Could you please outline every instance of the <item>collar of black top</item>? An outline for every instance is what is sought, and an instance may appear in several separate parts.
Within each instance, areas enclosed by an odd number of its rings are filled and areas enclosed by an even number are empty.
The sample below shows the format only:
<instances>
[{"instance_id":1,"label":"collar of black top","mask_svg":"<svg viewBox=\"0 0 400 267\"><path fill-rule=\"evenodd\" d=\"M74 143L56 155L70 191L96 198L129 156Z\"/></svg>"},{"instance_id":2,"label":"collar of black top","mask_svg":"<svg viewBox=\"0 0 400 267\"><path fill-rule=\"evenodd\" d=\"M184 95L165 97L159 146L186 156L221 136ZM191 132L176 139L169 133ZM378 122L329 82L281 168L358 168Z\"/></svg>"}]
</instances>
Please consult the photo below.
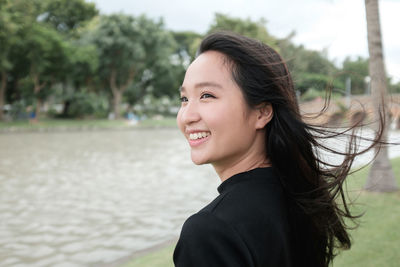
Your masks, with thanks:
<instances>
[{"instance_id":1,"label":"collar of black top","mask_svg":"<svg viewBox=\"0 0 400 267\"><path fill-rule=\"evenodd\" d=\"M257 168L244 172L236 174L227 179L219 185L217 189L220 194L232 187L234 185L238 183L249 181L253 181L255 179L263 178L267 181L266 176L275 176L273 173L273 168L271 167L266 167L264 168Z\"/></svg>"}]
</instances>

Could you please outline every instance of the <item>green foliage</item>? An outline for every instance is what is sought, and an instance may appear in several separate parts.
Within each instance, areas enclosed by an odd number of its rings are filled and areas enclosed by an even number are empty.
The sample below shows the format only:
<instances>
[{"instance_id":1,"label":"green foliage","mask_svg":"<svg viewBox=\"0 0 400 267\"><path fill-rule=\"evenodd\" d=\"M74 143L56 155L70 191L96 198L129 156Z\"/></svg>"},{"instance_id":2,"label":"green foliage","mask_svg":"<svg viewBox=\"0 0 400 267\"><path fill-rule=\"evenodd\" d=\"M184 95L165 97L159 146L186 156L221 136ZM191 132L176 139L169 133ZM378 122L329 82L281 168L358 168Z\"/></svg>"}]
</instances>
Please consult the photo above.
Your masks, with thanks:
<instances>
[{"instance_id":1,"label":"green foliage","mask_svg":"<svg viewBox=\"0 0 400 267\"><path fill-rule=\"evenodd\" d=\"M54 79L54 76L59 75L63 70L64 62L66 61L65 50L68 45L57 32L37 20L39 16L43 11L43 2L36 0L26 1L16 0L9 3L7 7L8 15L14 24L14 34L10 40L13 43L8 52L8 57L14 70L10 70L18 76L24 76L28 73L39 76L42 81L47 80Z\"/></svg>"},{"instance_id":2,"label":"green foliage","mask_svg":"<svg viewBox=\"0 0 400 267\"><path fill-rule=\"evenodd\" d=\"M194 32L189 31L186 31L182 32L172 32L172 34L177 44L176 54L180 57L181 64L183 64L186 68L192 60L195 58L196 52L200 44L203 37L201 34Z\"/></svg>"},{"instance_id":3,"label":"green foliage","mask_svg":"<svg viewBox=\"0 0 400 267\"><path fill-rule=\"evenodd\" d=\"M63 33L67 33L78 28L83 23L90 20L90 19L98 14L98 10L96 8L94 3L88 3L83 0L44 0L43 13L39 16L40 20L47 23L51 25L58 31Z\"/></svg>"},{"instance_id":4,"label":"green foliage","mask_svg":"<svg viewBox=\"0 0 400 267\"><path fill-rule=\"evenodd\" d=\"M130 69L134 67L143 61L146 55L144 45L143 47L145 36L141 35L143 33L138 22L133 17L120 14L112 14L114 15L100 17L99 23L94 31L90 33L93 44L95 44L99 52L100 66L100 70L106 79L109 77L112 70L116 69L118 73L118 82L120 83L125 81Z\"/></svg>"},{"instance_id":5,"label":"green foliage","mask_svg":"<svg viewBox=\"0 0 400 267\"><path fill-rule=\"evenodd\" d=\"M69 48L67 51L68 62L66 74L68 80L72 81L75 85L77 90L78 89L85 86L89 86L91 81L93 82L97 73L99 66L99 57L97 49L93 44L87 43L86 44L85 40L79 39L81 40L71 41Z\"/></svg>"},{"instance_id":6,"label":"green foliage","mask_svg":"<svg viewBox=\"0 0 400 267\"><path fill-rule=\"evenodd\" d=\"M391 93L400 93L400 82L398 82L394 84L390 83L389 84L389 90L387 90Z\"/></svg>"},{"instance_id":7,"label":"green foliage","mask_svg":"<svg viewBox=\"0 0 400 267\"><path fill-rule=\"evenodd\" d=\"M118 89L126 87L130 92L126 95L128 103L134 104L152 89L156 95L171 95L178 86L179 81L176 74L183 75L182 67L177 69L173 64L171 57L175 49L176 45L172 36L169 32L164 29L164 25L162 21L154 21L144 16L134 17L121 14L115 14L113 15L100 17L96 27L90 34L90 39L97 48L99 56L99 72L101 79L109 86L105 87L113 89L113 78L115 78L115 85Z\"/></svg>"},{"instance_id":8,"label":"green foliage","mask_svg":"<svg viewBox=\"0 0 400 267\"><path fill-rule=\"evenodd\" d=\"M333 92L339 92L343 91L344 86L342 82L338 79L334 79L329 76L323 74L307 73L295 73L294 78L295 88L301 92L301 94L305 93L307 90L312 89L323 92L332 89Z\"/></svg>"},{"instance_id":9,"label":"green foliage","mask_svg":"<svg viewBox=\"0 0 400 267\"><path fill-rule=\"evenodd\" d=\"M154 97L153 95L149 94L144 97L142 102L135 105L134 108L134 113L139 114L137 115L143 116L141 115L153 116L158 114L166 116L176 116L176 110L173 108L178 106L178 96L175 96L177 97L171 99L171 98L166 96L160 97Z\"/></svg>"},{"instance_id":10,"label":"green foliage","mask_svg":"<svg viewBox=\"0 0 400 267\"><path fill-rule=\"evenodd\" d=\"M329 91L323 90L318 90L314 88L310 88L303 94L300 96L301 101L311 101L317 98L325 99L329 93ZM332 92L330 97L332 98L330 99L337 99L341 97L341 94Z\"/></svg>"},{"instance_id":11,"label":"green foliage","mask_svg":"<svg viewBox=\"0 0 400 267\"><path fill-rule=\"evenodd\" d=\"M40 75L41 80L49 82L56 76L63 76L65 69L65 63L68 60L67 55L68 43L64 41L58 33L52 29L44 25L37 23L31 25L29 33L25 37L25 45L29 48L26 58L30 67L31 75Z\"/></svg>"},{"instance_id":12,"label":"green foliage","mask_svg":"<svg viewBox=\"0 0 400 267\"><path fill-rule=\"evenodd\" d=\"M367 84L366 85L365 78L369 75L368 68L368 59L363 58L358 56L354 61L348 56L343 63L343 68L341 76L341 80L344 82L349 76L351 80L351 94L363 94L366 92L366 88Z\"/></svg>"},{"instance_id":13,"label":"green foliage","mask_svg":"<svg viewBox=\"0 0 400 267\"><path fill-rule=\"evenodd\" d=\"M68 113L66 115L70 118L81 118L89 116L99 118L103 118L107 117L108 111L108 103L107 96L96 94L92 92L83 91L79 91L66 98L67 103L69 103Z\"/></svg>"},{"instance_id":14,"label":"green foliage","mask_svg":"<svg viewBox=\"0 0 400 267\"><path fill-rule=\"evenodd\" d=\"M194 57L204 34L189 31L181 32L171 32L165 28L162 19L153 20L143 15L135 17L122 14L99 15L95 4L83 0L0 0L0 71L7 79L4 102L21 106L34 105L35 98L44 101L48 99L56 99L65 105L63 116L78 117L86 115L97 116L96 110L100 110L101 116L105 115L104 107L91 106L83 98L96 102L94 95L101 99L109 98L106 106L119 100L131 107L138 103L143 103L144 97L176 99L178 92L178 88L184 77L185 70ZM228 30L257 39L273 47L281 53L293 75L296 89L302 94L301 99L311 99L325 95L325 89L332 85L335 91L343 91L346 77L351 77L353 94L364 92L366 86L364 80L368 73L368 60L361 58L354 60L347 58L343 64L343 71L339 70L326 56L325 52L308 50L304 46L293 44L294 32L284 39L278 39L269 33L264 19L255 20L239 18L217 13L208 31ZM400 83L391 84L389 79L389 92L400 92ZM157 112L157 107L147 109L149 113ZM72 95L77 104L69 105ZM56 86L61 86L62 90L58 92ZM157 101L152 101L153 105L158 105ZM64 97L56 97L59 93Z\"/></svg>"},{"instance_id":15,"label":"green foliage","mask_svg":"<svg viewBox=\"0 0 400 267\"><path fill-rule=\"evenodd\" d=\"M319 97L320 98L324 98L326 94L324 91L313 89L315 88L311 88L307 90L306 91L305 93L301 95L301 100L304 101L310 101L315 99Z\"/></svg>"},{"instance_id":16,"label":"green foliage","mask_svg":"<svg viewBox=\"0 0 400 267\"><path fill-rule=\"evenodd\" d=\"M8 70L13 66L10 60L9 55L10 48L14 45L15 41L15 35L18 27L12 20L12 16L8 9L10 8L10 0L0 0L0 45L1 49L0 50L0 71L4 71Z\"/></svg>"},{"instance_id":17,"label":"green foliage","mask_svg":"<svg viewBox=\"0 0 400 267\"><path fill-rule=\"evenodd\" d=\"M326 55L322 52L310 50L306 49L303 45L295 45L292 40L295 35L293 31L290 35L285 38L278 40L278 44L280 52L282 56L287 63L290 71L295 75L300 76L305 73L321 74L331 76L337 72L337 69L332 62L327 59Z\"/></svg>"},{"instance_id":18,"label":"green foliage","mask_svg":"<svg viewBox=\"0 0 400 267\"><path fill-rule=\"evenodd\" d=\"M138 71L139 75L135 78L135 82L139 87L139 94L141 95L150 92L156 97L177 95L180 84L183 79L184 71L183 65L179 62L173 62L173 55L176 50L177 44L169 31L165 30L163 21L153 22L142 16L138 18L140 23L140 26L144 31L146 41L144 44L146 56L143 65L139 65ZM151 87L153 90L149 90Z\"/></svg>"},{"instance_id":19,"label":"green foliage","mask_svg":"<svg viewBox=\"0 0 400 267\"><path fill-rule=\"evenodd\" d=\"M32 89L34 86L33 82L30 76L26 76L19 80L18 89L18 93L27 105L34 105L34 101L36 96L33 90ZM50 92L46 92L48 88L49 87L45 87L38 95L39 96L43 99L48 96L49 93L50 95Z\"/></svg>"},{"instance_id":20,"label":"green foliage","mask_svg":"<svg viewBox=\"0 0 400 267\"><path fill-rule=\"evenodd\" d=\"M268 33L266 26L266 19L261 19L257 21L253 21L249 19L245 19L237 18L226 15L220 13L216 13L214 20L209 29L208 33L224 30L231 31L252 38L256 39L278 50L277 43L277 39Z\"/></svg>"},{"instance_id":21,"label":"green foliage","mask_svg":"<svg viewBox=\"0 0 400 267\"><path fill-rule=\"evenodd\" d=\"M27 108L28 106L33 107L29 105L26 104L30 102L28 101L21 100L19 101L15 101L11 107L11 111L10 109L8 115L12 120L16 120L27 119L29 118L29 112L28 114Z\"/></svg>"}]
</instances>

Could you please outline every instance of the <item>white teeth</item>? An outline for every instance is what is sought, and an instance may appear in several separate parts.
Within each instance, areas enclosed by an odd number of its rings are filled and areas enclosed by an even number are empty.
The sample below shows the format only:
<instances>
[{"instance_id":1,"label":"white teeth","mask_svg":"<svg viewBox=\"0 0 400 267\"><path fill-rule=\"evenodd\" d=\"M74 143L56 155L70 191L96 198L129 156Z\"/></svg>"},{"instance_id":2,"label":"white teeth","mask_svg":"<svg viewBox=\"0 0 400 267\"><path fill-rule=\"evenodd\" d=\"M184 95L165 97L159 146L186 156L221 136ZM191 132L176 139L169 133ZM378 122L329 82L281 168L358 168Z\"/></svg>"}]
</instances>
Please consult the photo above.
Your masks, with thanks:
<instances>
[{"instance_id":1,"label":"white teeth","mask_svg":"<svg viewBox=\"0 0 400 267\"><path fill-rule=\"evenodd\" d=\"M195 140L209 136L211 134L208 132L199 132L197 133L192 133L189 135L189 139L191 140Z\"/></svg>"}]
</instances>

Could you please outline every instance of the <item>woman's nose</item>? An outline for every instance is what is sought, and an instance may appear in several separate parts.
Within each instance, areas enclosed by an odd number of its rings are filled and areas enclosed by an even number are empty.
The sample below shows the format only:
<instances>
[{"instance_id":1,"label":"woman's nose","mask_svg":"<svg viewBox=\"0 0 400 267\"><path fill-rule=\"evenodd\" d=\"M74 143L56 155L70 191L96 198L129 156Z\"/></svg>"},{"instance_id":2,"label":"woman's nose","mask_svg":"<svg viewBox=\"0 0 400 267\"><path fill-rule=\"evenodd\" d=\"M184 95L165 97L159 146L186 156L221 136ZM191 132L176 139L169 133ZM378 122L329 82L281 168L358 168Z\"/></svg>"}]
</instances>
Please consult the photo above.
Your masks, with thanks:
<instances>
[{"instance_id":1,"label":"woman's nose","mask_svg":"<svg viewBox=\"0 0 400 267\"><path fill-rule=\"evenodd\" d=\"M180 109L181 121L184 124L190 124L199 121L201 117L199 112L198 107L195 102L187 102L187 104Z\"/></svg>"}]
</instances>

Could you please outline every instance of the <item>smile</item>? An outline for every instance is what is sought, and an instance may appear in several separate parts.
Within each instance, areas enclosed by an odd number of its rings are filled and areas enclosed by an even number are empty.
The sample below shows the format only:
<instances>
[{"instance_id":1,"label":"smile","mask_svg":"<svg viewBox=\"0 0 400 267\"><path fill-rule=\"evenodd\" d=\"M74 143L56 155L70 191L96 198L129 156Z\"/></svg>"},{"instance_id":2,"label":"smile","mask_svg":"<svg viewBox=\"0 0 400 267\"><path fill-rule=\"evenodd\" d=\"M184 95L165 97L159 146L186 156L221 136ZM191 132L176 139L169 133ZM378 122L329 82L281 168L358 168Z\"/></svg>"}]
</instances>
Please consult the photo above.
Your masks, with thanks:
<instances>
[{"instance_id":1,"label":"smile","mask_svg":"<svg viewBox=\"0 0 400 267\"><path fill-rule=\"evenodd\" d=\"M196 133L191 133L189 136L189 140L195 140L199 139L204 138L210 135L210 133L208 132L200 132Z\"/></svg>"}]
</instances>

